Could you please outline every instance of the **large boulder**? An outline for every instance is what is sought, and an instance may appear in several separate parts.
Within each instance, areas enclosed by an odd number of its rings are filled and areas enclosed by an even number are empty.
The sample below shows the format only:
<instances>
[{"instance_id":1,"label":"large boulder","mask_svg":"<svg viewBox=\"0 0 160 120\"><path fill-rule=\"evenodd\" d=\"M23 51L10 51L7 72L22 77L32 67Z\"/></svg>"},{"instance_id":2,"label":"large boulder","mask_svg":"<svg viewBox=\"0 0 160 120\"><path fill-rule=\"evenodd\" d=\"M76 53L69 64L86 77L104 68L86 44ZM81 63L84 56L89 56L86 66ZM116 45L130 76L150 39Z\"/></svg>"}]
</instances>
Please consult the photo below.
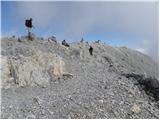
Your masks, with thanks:
<instances>
[{"instance_id":1,"label":"large boulder","mask_svg":"<svg viewBox=\"0 0 160 120\"><path fill-rule=\"evenodd\" d=\"M42 51L37 51L32 55L27 57L20 54L18 59L13 59L11 58L7 60L8 59L3 59L4 63L1 64L4 66L5 70L2 70L2 83L2 87L5 87L3 84L9 84L8 81L11 78L13 78L12 81L13 82L19 87L28 86L32 86L36 85L40 86L44 86L48 84L49 84L50 80L60 78L62 75L63 77L64 67L64 63L61 57L58 56L54 54L41 52Z\"/></svg>"}]
</instances>

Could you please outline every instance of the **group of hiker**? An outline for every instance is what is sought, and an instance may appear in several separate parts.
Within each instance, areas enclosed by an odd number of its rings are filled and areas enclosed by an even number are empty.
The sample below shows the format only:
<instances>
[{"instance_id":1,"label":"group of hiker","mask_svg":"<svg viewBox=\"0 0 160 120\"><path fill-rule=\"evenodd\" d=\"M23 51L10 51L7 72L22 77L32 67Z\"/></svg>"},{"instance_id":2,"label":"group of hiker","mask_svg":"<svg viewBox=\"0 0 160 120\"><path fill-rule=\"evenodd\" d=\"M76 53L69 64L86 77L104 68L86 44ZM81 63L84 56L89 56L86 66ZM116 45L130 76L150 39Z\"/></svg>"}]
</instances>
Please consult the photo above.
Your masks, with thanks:
<instances>
[{"instance_id":1,"label":"group of hiker","mask_svg":"<svg viewBox=\"0 0 160 120\"><path fill-rule=\"evenodd\" d=\"M28 40L31 40L32 42L33 38L32 35L32 31L31 31L34 26L33 26L32 22L32 18L28 19L26 19L25 22L25 26L27 27L28 35ZM63 45L67 47L70 47L68 43L67 44L66 40L63 40L62 42L62 46ZM93 55L93 48L91 45L88 50L89 50L90 55ZM52 38L48 38L51 39L53 41L57 42L55 39L54 35ZM83 37L80 42L83 43L84 39L83 41ZM99 40L96 42L99 43Z\"/></svg>"}]
</instances>

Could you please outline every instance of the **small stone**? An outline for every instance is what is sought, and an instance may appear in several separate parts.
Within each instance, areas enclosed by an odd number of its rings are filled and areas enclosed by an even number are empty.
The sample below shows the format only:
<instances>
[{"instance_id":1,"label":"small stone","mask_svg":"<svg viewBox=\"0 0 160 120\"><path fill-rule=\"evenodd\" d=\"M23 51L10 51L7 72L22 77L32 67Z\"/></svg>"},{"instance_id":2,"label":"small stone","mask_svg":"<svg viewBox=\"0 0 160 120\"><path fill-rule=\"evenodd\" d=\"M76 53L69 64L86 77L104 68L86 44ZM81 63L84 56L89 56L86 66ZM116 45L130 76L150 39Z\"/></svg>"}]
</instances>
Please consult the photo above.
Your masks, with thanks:
<instances>
[{"instance_id":1,"label":"small stone","mask_svg":"<svg viewBox=\"0 0 160 120\"><path fill-rule=\"evenodd\" d=\"M39 97L35 97L34 99L33 97L33 101L39 104L39 106L42 102L42 101Z\"/></svg>"},{"instance_id":2,"label":"small stone","mask_svg":"<svg viewBox=\"0 0 160 120\"><path fill-rule=\"evenodd\" d=\"M18 42L22 42L20 38L18 38Z\"/></svg>"},{"instance_id":3,"label":"small stone","mask_svg":"<svg viewBox=\"0 0 160 120\"><path fill-rule=\"evenodd\" d=\"M127 95L131 98L132 96L133 98L132 94Z\"/></svg>"},{"instance_id":4,"label":"small stone","mask_svg":"<svg viewBox=\"0 0 160 120\"><path fill-rule=\"evenodd\" d=\"M104 101L103 100L99 100L99 103L103 104Z\"/></svg>"},{"instance_id":5,"label":"small stone","mask_svg":"<svg viewBox=\"0 0 160 120\"><path fill-rule=\"evenodd\" d=\"M27 115L27 119L35 119L37 117L33 114L31 113Z\"/></svg>"},{"instance_id":6,"label":"small stone","mask_svg":"<svg viewBox=\"0 0 160 120\"><path fill-rule=\"evenodd\" d=\"M69 100L72 96L70 95L68 95Z\"/></svg>"},{"instance_id":7,"label":"small stone","mask_svg":"<svg viewBox=\"0 0 160 120\"><path fill-rule=\"evenodd\" d=\"M118 79L123 79L120 77L118 77Z\"/></svg>"},{"instance_id":8,"label":"small stone","mask_svg":"<svg viewBox=\"0 0 160 120\"><path fill-rule=\"evenodd\" d=\"M141 110L139 106L135 104L134 104L131 109L131 111L135 113L139 113Z\"/></svg>"},{"instance_id":9,"label":"small stone","mask_svg":"<svg viewBox=\"0 0 160 120\"><path fill-rule=\"evenodd\" d=\"M71 115L67 115L68 119L72 119Z\"/></svg>"},{"instance_id":10,"label":"small stone","mask_svg":"<svg viewBox=\"0 0 160 120\"><path fill-rule=\"evenodd\" d=\"M112 63L110 66L109 64L109 67L113 67Z\"/></svg>"},{"instance_id":11,"label":"small stone","mask_svg":"<svg viewBox=\"0 0 160 120\"><path fill-rule=\"evenodd\" d=\"M125 61L125 59L123 58L120 59L123 61Z\"/></svg>"},{"instance_id":12,"label":"small stone","mask_svg":"<svg viewBox=\"0 0 160 120\"><path fill-rule=\"evenodd\" d=\"M49 113L53 115L55 113L52 111L48 111L51 112Z\"/></svg>"},{"instance_id":13,"label":"small stone","mask_svg":"<svg viewBox=\"0 0 160 120\"><path fill-rule=\"evenodd\" d=\"M100 113L101 112L105 111L103 109L99 109Z\"/></svg>"},{"instance_id":14,"label":"small stone","mask_svg":"<svg viewBox=\"0 0 160 120\"><path fill-rule=\"evenodd\" d=\"M11 106L10 104L9 108L13 108L12 104Z\"/></svg>"},{"instance_id":15,"label":"small stone","mask_svg":"<svg viewBox=\"0 0 160 120\"><path fill-rule=\"evenodd\" d=\"M42 111L42 115L45 115L45 110L43 109Z\"/></svg>"},{"instance_id":16,"label":"small stone","mask_svg":"<svg viewBox=\"0 0 160 120\"><path fill-rule=\"evenodd\" d=\"M135 92L131 89L128 90L129 97L131 97L135 95Z\"/></svg>"}]
</instances>

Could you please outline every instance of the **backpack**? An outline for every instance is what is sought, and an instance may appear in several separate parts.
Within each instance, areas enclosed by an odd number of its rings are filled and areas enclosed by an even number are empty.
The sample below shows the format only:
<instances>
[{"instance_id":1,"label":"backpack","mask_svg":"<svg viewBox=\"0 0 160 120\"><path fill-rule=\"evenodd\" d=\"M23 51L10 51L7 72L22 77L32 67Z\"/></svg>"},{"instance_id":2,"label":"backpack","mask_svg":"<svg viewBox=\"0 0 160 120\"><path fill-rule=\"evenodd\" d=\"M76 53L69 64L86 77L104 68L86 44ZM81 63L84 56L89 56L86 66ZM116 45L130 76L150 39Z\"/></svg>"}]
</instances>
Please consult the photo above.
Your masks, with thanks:
<instances>
[{"instance_id":1,"label":"backpack","mask_svg":"<svg viewBox=\"0 0 160 120\"><path fill-rule=\"evenodd\" d=\"M32 24L31 20L25 20L25 26L28 27L32 28Z\"/></svg>"}]
</instances>

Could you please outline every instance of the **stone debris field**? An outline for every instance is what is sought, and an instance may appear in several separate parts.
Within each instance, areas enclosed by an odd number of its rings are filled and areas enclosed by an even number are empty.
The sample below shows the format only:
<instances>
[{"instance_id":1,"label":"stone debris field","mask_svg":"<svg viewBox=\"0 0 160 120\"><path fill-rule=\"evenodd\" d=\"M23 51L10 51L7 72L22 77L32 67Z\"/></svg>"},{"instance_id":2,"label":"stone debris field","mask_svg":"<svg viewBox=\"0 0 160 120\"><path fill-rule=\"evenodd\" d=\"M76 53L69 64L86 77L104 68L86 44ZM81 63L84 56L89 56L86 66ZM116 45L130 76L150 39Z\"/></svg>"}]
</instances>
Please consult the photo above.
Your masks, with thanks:
<instances>
[{"instance_id":1,"label":"stone debris field","mask_svg":"<svg viewBox=\"0 0 160 120\"><path fill-rule=\"evenodd\" d=\"M1 118L21 119L28 118L32 119L36 118L47 119L90 119L115 119L113 118L122 119L159 119L159 71L158 64L154 63L151 58L137 51L135 51L126 47L112 47L101 42L90 43L84 42L86 41L71 43L67 47L51 39L34 38L34 40L30 41L25 37L17 38L15 37L1 38L1 97ZM93 47L93 55L90 55L88 50L90 45Z\"/></svg>"}]
</instances>

